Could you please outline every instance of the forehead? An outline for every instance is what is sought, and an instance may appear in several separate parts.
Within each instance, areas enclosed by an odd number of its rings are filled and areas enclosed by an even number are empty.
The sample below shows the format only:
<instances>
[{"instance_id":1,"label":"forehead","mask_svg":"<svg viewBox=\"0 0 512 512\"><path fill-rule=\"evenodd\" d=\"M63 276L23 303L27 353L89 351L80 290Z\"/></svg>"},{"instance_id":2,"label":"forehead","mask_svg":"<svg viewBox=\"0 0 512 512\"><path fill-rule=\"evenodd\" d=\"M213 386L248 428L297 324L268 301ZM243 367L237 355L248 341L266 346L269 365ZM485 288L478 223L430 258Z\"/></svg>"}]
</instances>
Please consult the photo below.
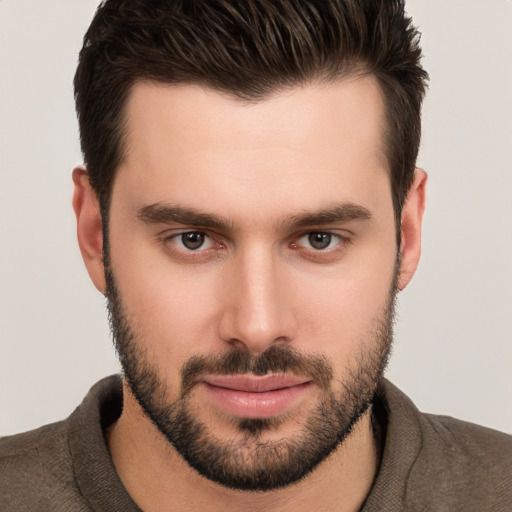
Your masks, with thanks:
<instances>
[{"instance_id":1,"label":"forehead","mask_svg":"<svg viewBox=\"0 0 512 512\"><path fill-rule=\"evenodd\" d=\"M147 203L170 200L192 205L244 204L257 210L258 205L274 201L277 209L285 203L291 205L310 196L314 208L364 190L366 194L376 193L379 187L389 193L389 175L383 147L383 103L378 82L372 75L348 78L332 83L319 83L277 92L266 98L253 102L243 101L209 89L193 85L168 85L151 82L138 83L133 86L125 109L126 129L124 158L115 181L124 182L123 194L134 194L133 200Z\"/></svg>"},{"instance_id":2,"label":"forehead","mask_svg":"<svg viewBox=\"0 0 512 512\"><path fill-rule=\"evenodd\" d=\"M343 79L331 82L316 82L306 85L277 91L259 100L245 100L198 85L170 85L152 81L136 82L131 88L125 109L128 149L131 143L143 142L137 137L143 133L150 135L155 143L169 135L177 137L176 142L186 142L191 128L195 135L204 137L201 142L224 145L225 135L235 131L255 146L279 133L280 141L285 137L288 143L301 142L301 137L307 137L314 145L328 136L326 143L339 134L347 140L346 135L351 131L353 136L374 134L379 142L383 140L384 112L381 90L377 80L372 74L362 75L350 75ZM157 128L155 123L165 126L167 131L155 139ZM309 127L315 130L317 137L313 137ZM383 149L377 144L375 151Z\"/></svg>"}]
</instances>

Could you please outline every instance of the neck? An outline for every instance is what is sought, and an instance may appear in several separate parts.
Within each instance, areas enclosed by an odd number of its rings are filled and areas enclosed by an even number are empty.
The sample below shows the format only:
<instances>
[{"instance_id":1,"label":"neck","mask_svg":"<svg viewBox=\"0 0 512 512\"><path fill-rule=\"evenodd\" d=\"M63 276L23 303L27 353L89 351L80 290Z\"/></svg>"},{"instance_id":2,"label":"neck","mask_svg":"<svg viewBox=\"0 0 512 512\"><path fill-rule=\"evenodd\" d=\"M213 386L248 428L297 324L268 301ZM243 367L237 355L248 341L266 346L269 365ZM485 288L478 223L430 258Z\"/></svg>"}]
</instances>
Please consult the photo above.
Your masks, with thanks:
<instances>
[{"instance_id":1,"label":"neck","mask_svg":"<svg viewBox=\"0 0 512 512\"><path fill-rule=\"evenodd\" d=\"M370 411L360 418L349 437L325 460L311 473L294 485L281 489L263 492L236 491L217 484L201 476L187 464L144 414L125 383L123 412L120 418L106 431L107 442L116 468L126 489L138 506L147 512L158 511L177 511L208 510L213 512L274 510L299 512L317 510L319 502L324 510L351 511L359 510L371 488L378 465L378 455L372 428Z\"/></svg>"}]
</instances>

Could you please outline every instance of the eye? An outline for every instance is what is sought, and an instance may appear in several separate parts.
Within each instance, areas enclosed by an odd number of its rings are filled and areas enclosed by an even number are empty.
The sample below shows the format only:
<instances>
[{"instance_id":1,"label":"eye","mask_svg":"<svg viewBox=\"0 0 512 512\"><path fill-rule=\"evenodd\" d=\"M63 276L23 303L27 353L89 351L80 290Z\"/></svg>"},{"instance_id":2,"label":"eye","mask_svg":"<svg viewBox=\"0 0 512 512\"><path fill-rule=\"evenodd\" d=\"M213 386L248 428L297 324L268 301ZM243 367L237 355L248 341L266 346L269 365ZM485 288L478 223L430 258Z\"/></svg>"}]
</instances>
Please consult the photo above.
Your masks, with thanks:
<instances>
[{"instance_id":1,"label":"eye","mask_svg":"<svg viewBox=\"0 0 512 512\"><path fill-rule=\"evenodd\" d=\"M329 232L325 232L319 231L317 232L312 232L305 234L298 239L297 245L300 246L313 249L317 251L320 251L332 249L338 245L342 240L342 236Z\"/></svg>"},{"instance_id":2,"label":"eye","mask_svg":"<svg viewBox=\"0 0 512 512\"><path fill-rule=\"evenodd\" d=\"M320 250L326 249L330 246L332 239L332 235L329 233L316 232L318 233L309 233L307 236L308 243L315 249Z\"/></svg>"},{"instance_id":3,"label":"eye","mask_svg":"<svg viewBox=\"0 0 512 512\"><path fill-rule=\"evenodd\" d=\"M172 237L177 245L182 249L188 251L196 251L200 249L206 249L210 247L213 243L210 238L205 233L194 231L186 232L175 235Z\"/></svg>"}]
</instances>

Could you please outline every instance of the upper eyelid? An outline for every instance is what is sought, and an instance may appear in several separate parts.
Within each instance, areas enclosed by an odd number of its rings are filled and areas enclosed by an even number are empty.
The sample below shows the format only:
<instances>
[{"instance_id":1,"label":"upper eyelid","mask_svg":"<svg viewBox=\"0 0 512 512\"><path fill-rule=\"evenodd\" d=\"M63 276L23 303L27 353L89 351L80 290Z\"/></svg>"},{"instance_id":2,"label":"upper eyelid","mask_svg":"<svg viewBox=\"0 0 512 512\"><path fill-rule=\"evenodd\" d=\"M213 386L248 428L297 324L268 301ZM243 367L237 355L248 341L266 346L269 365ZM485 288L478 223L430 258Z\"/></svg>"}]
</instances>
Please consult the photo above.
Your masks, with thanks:
<instances>
[{"instance_id":1,"label":"upper eyelid","mask_svg":"<svg viewBox=\"0 0 512 512\"><path fill-rule=\"evenodd\" d=\"M340 242L347 242L350 237L347 235L345 235L331 231L313 230L312 231L308 231L302 234L294 239L298 240L311 234L317 234L319 233L324 234L328 234L336 238Z\"/></svg>"},{"instance_id":2,"label":"upper eyelid","mask_svg":"<svg viewBox=\"0 0 512 512\"><path fill-rule=\"evenodd\" d=\"M167 229L161 231L155 236L158 238L173 238L189 233L200 233L205 235L213 239L213 237L210 230L195 228L170 228L172 229L167 228Z\"/></svg>"},{"instance_id":3,"label":"upper eyelid","mask_svg":"<svg viewBox=\"0 0 512 512\"><path fill-rule=\"evenodd\" d=\"M158 242L164 247L169 246L171 242L175 247L171 251L177 251L184 254L187 253L191 256L195 253L198 257L200 253L205 253L212 248L210 246L215 244L214 238L209 235L203 230L183 230L166 235L165 234L168 230L156 236ZM209 245L206 247L200 246L198 249L178 248L176 246L179 242L177 242L181 236L188 233L200 233L206 235L205 242ZM181 243L184 245L182 240Z\"/></svg>"},{"instance_id":4,"label":"upper eyelid","mask_svg":"<svg viewBox=\"0 0 512 512\"><path fill-rule=\"evenodd\" d=\"M162 241L173 239L188 233L200 233L214 241L217 239L221 239L229 242L229 238L222 234L214 233L211 230L198 228L173 228L164 230L157 234L156 238ZM298 240L303 237L315 233L323 233L332 235L338 238L342 241L348 241L354 234L345 229L339 229L331 228L333 229L324 228L316 229L312 229L302 230L287 237L288 241Z\"/></svg>"},{"instance_id":5,"label":"upper eyelid","mask_svg":"<svg viewBox=\"0 0 512 512\"><path fill-rule=\"evenodd\" d=\"M291 236L290 238L293 239L293 238L297 239L310 234L318 233L329 234L340 238L341 239L346 239L350 238L355 235L350 230L335 228L330 229L309 229L301 231L298 233Z\"/></svg>"}]
</instances>

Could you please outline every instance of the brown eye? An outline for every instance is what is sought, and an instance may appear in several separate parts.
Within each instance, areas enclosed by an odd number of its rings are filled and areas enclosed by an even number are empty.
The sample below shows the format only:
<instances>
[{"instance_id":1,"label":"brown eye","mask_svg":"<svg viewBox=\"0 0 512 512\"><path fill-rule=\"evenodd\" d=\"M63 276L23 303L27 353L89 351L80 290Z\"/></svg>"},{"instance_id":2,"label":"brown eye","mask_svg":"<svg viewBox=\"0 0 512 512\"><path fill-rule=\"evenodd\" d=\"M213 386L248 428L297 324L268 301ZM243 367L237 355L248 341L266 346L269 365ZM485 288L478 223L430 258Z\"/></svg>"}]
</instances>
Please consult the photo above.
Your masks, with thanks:
<instances>
[{"instance_id":1,"label":"brown eye","mask_svg":"<svg viewBox=\"0 0 512 512\"><path fill-rule=\"evenodd\" d=\"M332 241L332 234L325 232L313 232L308 234L308 239L309 245L313 248L317 250L323 250L329 247Z\"/></svg>"},{"instance_id":2,"label":"brown eye","mask_svg":"<svg viewBox=\"0 0 512 512\"><path fill-rule=\"evenodd\" d=\"M188 232L180 235L180 240L183 247L189 250L195 250L199 249L204 245L206 237L205 233L197 232Z\"/></svg>"}]
</instances>

